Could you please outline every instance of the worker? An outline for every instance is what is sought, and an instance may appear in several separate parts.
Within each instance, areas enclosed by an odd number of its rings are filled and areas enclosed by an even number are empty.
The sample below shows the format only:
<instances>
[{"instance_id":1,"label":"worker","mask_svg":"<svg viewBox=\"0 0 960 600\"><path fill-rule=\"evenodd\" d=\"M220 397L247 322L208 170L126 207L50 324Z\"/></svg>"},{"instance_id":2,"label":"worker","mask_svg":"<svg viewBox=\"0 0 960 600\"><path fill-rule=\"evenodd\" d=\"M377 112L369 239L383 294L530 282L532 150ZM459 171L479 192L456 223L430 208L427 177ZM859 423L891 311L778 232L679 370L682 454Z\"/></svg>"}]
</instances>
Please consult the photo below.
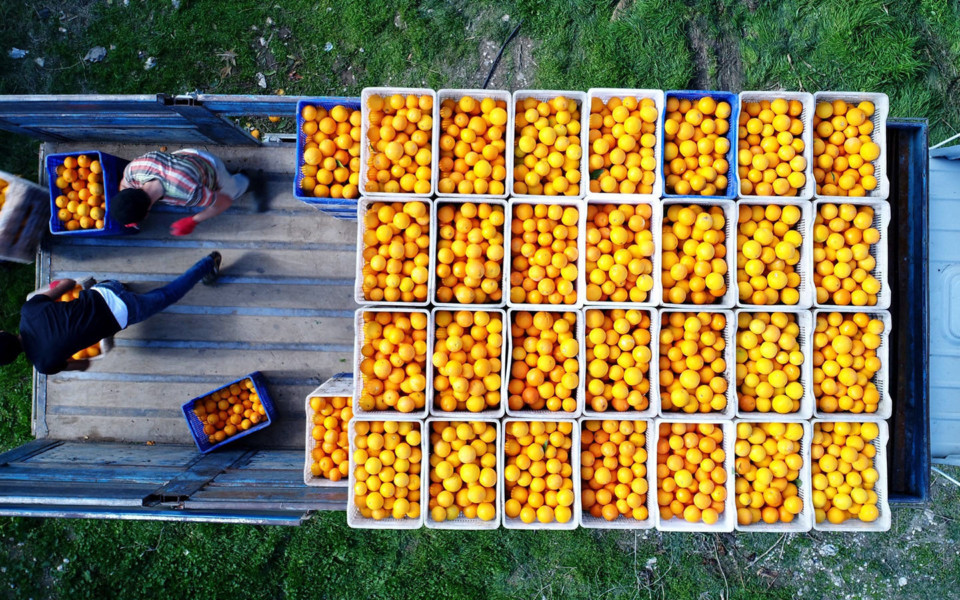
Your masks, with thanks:
<instances>
[{"instance_id":1,"label":"worker","mask_svg":"<svg viewBox=\"0 0 960 600\"><path fill-rule=\"evenodd\" d=\"M165 286L142 294L129 291L125 285L113 280L97 283L88 290L81 291L77 299L69 302L58 302L59 297L77 287L75 280L67 279L52 282L47 290L34 293L21 308L20 335L0 331L0 366L14 361L22 351L38 372L49 375L66 370L86 370L89 360L69 360L73 355L130 326L145 320L178 301L199 282L209 285L215 281L220 272L221 254L213 252L196 263L183 274Z\"/></svg>"},{"instance_id":2,"label":"worker","mask_svg":"<svg viewBox=\"0 0 960 600\"><path fill-rule=\"evenodd\" d=\"M204 151L193 149L184 149L172 153L153 151L131 161L125 168L119 192L109 200L109 212L112 219L128 227L137 227L156 203L189 208L204 208L201 212L174 222L169 230L173 236L181 236L191 234L198 223L213 218L228 209L248 188L250 180L245 173L231 174L220 158Z\"/></svg>"}]
</instances>

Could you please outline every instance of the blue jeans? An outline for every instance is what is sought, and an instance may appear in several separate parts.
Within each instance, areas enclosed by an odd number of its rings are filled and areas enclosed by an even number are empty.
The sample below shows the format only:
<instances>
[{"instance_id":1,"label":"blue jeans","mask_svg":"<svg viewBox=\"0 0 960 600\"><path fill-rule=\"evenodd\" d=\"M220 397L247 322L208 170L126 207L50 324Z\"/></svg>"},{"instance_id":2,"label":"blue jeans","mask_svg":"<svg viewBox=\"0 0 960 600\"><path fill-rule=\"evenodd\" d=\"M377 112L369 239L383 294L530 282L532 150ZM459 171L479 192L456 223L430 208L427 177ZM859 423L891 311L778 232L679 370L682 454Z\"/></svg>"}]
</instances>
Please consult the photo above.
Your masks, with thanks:
<instances>
[{"instance_id":1,"label":"blue jeans","mask_svg":"<svg viewBox=\"0 0 960 600\"><path fill-rule=\"evenodd\" d=\"M131 292L120 282L113 280L99 282L96 286L111 290L126 304L128 311L128 326L141 322L162 311L179 300L207 275L213 271L215 264L213 259L207 256L196 263L183 274L167 285L142 294Z\"/></svg>"}]
</instances>

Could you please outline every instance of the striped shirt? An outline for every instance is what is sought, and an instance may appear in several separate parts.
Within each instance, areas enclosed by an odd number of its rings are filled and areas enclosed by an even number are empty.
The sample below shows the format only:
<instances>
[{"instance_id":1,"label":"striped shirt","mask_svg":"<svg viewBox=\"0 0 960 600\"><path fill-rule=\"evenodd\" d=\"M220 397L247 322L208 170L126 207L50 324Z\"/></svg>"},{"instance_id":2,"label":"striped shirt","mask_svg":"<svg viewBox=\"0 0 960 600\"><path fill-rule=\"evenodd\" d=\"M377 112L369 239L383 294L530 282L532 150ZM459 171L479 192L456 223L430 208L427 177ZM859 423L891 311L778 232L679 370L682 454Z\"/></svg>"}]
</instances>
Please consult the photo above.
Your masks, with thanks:
<instances>
[{"instance_id":1,"label":"striped shirt","mask_svg":"<svg viewBox=\"0 0 960 600\"><path fill-rule=\"evenodd\" d=\"M159 181L163 188L164 195L159 201L164 204L187 207L208 207L214 203L219 187L216 169L213 164L191 150L183 150L171 154L157 151L148 153L130 162L124 170L124 181L128 187L139 189L146 183L153 180Z\"/></svg>"}]
</instances>

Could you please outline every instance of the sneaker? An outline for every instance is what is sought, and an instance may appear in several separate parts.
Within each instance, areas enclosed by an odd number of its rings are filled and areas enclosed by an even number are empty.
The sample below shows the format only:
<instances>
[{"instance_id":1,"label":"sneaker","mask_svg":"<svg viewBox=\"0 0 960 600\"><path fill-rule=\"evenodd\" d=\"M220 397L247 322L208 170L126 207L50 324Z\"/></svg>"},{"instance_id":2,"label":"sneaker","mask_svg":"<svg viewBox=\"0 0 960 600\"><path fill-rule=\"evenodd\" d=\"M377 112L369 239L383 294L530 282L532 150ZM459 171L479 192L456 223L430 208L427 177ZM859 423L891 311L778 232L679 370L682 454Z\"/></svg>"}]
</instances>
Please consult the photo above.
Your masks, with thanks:
<instances>
[{"instance_id":1,"label":"sneaker","mask_svg":"<svg viewBox=\"0 0 960 600\"><path fill-rule=\"evenodd\" d=\"M212 285L216 280L220 272L220 266L222 261L222 257L220 253L215 251L208 256L214 260L214 266L211 272L204 276L201 282L206 285Z\"/></svg>"}]
</instances>

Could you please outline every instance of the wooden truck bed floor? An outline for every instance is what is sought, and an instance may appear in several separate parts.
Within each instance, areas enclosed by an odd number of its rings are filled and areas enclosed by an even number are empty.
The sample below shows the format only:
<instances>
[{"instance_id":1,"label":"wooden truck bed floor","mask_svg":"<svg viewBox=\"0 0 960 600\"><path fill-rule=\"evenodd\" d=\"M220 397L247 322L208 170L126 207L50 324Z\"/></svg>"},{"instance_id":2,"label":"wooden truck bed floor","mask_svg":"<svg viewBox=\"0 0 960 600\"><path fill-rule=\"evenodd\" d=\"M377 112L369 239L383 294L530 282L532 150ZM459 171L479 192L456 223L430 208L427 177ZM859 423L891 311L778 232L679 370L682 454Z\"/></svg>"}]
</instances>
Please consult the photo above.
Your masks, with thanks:
<instances>
[{"instance_id":1,"label":"wooden truck bed floor","mask_svg":"<svg viewBox=\"0 0 960 600\"><path fill-rule=\"evenodd\" d=\"M269 197L269 211L259 213L252 194L243 195L226 213L199 225L191 236L174 237L169 234L170 223L196 211L156 206L138 235L98 238L55 236L44 246L38 266L38 285L45 285L52 279L94 277L99 280L114 279L127 283L136 291L146 291L172 280L197 260L216 249L224 255L220 281L212 287L197 285L185 298L162 313L117 335L115 347L86 371L38 377L34 389L34 433L51 439L193 444L180 409L182 403L252 371L262 371L281 416L271 427L241 441L256 447L303 448L303 399L318 383L337 372L352 371L356 223L334 219L297 200L292 193L295 147L261 147L200 147L222 157L230 169L262 169ZM105 144L99 150L130 160L158 146ZM84 145L46 144L45 153L88 150Z\"/></svg>"}]
</instances>

